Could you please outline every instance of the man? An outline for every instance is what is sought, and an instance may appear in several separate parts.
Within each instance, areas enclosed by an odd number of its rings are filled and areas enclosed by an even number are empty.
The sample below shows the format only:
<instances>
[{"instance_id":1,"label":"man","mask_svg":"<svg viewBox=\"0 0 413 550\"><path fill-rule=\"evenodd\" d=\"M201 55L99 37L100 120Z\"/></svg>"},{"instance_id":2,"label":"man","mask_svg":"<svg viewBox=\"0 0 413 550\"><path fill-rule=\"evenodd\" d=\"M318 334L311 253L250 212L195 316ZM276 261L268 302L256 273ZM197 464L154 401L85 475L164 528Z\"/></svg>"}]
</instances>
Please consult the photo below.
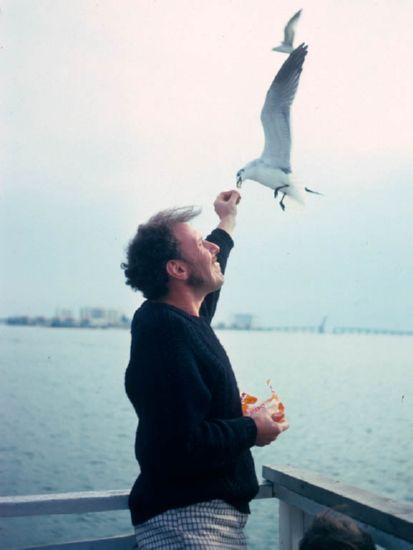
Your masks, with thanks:
<instances>
[{"instance_id":1,"label":"man","mask_svg":"<svg viewBox=\"0 0 413 550\"><path fill-rule=\"evenodd\" d=\"M126 392L136 411L139 421L136 435L135 452L140 468L140 473L132 489L129 502L138 548L146 549L177 548L246 548L243 530L249 511L249 502L256 495L258 488L250 447L268 445L288 426L287 422L276 424L266 411L262 411L253 418L242 416L239 391L229 359L210 325L215 311L229 253L233 245L232 238L240 195L236 190L220 193L213 205L220 221L218 226L205 240L188 222L199 213L192 208L171 209L159 213L140 226L127 251L127 263L123 264L128 284L134 289L142 291L147 300L135 313L131 330L132 338L130 359L125 378Z\"/></svg>"}]
</instances>

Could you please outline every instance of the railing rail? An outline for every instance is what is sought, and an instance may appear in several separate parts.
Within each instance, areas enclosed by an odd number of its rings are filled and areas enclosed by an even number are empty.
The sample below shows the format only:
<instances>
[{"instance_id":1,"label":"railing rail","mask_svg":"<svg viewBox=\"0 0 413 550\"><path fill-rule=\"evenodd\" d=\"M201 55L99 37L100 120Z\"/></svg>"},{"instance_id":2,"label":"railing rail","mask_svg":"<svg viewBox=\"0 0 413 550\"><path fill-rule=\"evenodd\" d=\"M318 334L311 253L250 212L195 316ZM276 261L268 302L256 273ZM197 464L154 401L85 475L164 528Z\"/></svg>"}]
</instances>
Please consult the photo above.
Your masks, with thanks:
<instances>
[{"instance_id":1,"label":"railing rail","mask_svg":"<svg viewBox=\"0 0 413 550\"><path fill-rule=\"evenodd\" d=\"M0 497L0 517L11 517L34 516L66 514L79 514L95 512L115 511L128 510L128 498L130 490L110 490L112 491L80 492L75 492L52 494L20 496L12 496ZM269 481L264 481L260 486L259 492L256 499L268 498L273 498L273 484Z\"/></svg>"},{"instance_id":2,"label":"railing rail","mask_svg":"<svg viewBox=\"0 0 413 550\"><path fill-rule=\"evenodd\" d=\"M14 517L46 515L67 514L80 514L92 512L98 512L120 510L126 510L128 507L128 490L113 491L79 492L39 495L0 497L0 517Z\"/></svg>"},{"instance_id":3,"label":"railing rail","mask_svg":"<svg viewBox=\"0 0 413 550\"><path fill-rule=\"evenodd\" d=\"M256 498L276 498L280 501L279 516L279 550L296 550L300 540L315 514L329 510L351 517L365 530L372 535L376 543L390 550L413 550L413 504L395 501L330 479L313 472L289 466L263 466L264 481ZM0 497L0 517L39 516L61 514L76 514L122 510L128 510L128 490L68 493L41 495ZM130 550L134 545L134 537L132 533L120 536L86 541L79 541L36 547L25 547L25 550L43 549L52 550Z\"/></svg>"}]
</instances>

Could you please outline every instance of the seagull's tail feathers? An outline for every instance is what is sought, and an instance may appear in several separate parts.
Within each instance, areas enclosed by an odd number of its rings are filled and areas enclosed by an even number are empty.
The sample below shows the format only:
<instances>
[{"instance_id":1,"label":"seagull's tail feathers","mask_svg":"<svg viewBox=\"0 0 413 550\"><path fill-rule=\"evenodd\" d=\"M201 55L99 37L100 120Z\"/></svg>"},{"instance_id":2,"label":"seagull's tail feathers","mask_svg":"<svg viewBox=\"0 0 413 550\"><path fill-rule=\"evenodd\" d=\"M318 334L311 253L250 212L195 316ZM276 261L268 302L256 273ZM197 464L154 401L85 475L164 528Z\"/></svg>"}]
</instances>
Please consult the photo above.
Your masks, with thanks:
<instances>
[{"instance_id":1,"label":"seagull's tail feathers","mask_svg":"<svg viewBox=\"0 0 413 550\"><path fill-rule=\"evenodd\" d=\"M304 187L305 191L308 193L315 194L317 195L324 196L323 193L313 190L307 187Z\"/></svg>"}]
</instances>

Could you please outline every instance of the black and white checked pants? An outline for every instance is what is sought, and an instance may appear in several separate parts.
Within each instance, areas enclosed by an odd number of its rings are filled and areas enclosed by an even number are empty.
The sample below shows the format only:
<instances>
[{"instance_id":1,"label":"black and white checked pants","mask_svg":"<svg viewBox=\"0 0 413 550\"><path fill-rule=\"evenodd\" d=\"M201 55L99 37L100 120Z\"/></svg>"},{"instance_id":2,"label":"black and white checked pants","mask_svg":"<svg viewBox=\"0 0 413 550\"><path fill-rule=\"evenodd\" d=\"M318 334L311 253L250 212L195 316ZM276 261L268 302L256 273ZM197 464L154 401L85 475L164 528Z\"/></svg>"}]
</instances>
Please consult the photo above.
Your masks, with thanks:
<instances>
[{"instance_id":1,"label":"black and white checked pants","mask_svg":"<svg viewBox=\"0 0 413 550\"><path fill-rule=\"evenodd\" d=\"M221 549L226 550L245 550L247 546L244 531L248 515L240 512L223 500L214 500L169 510L156 516L141 524L135 526L137 550L177 550L181 549L196 550Z\"/></svg>"}]
</instances>

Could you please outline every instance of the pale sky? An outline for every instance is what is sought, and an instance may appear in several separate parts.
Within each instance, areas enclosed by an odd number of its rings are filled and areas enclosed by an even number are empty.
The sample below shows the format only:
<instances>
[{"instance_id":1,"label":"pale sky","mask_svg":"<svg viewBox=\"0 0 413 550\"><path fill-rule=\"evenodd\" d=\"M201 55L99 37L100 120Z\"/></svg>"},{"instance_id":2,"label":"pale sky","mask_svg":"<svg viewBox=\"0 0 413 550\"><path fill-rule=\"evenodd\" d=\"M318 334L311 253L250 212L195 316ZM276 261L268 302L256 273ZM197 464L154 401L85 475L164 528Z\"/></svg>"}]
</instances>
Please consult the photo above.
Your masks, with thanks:
<instances>
[{"instance_id":1,"label":"pale sky","mask_svg":"<svg viewBox=\"0 0 413 550\"><path fill-rule=\"evenodd\" d=\"M324 192L324 197L310 197L305 209L281 211L270 190L248 181L244 183L234 250L216 320L227 320L235 312L252 312L260 324L316 324L326 314L332 326L351 325L413 328L412 208L413 46L413 3L409 0L308 0L300 2L285 0L170 0L166 1L2 0L0 17L1 229L1 282L0 317L17 314L52 316L56 307L71 308L77 316L80 306L112 307L131 315L142 298L126 287L119 265L124 258L124 248L138 225L161 208L195 203L204 207L203 215L194 223L205 233L217 223L211 204L219 191L234 188L237 169L262 153L263 135L259 117L266 91L286 55L270 51L280 41L285 23L300 8L304 9L297 27L296 43L305 42L310 46L292 113L293 142L291 166L299 182Z\"/></svg>"}]
</instances>

